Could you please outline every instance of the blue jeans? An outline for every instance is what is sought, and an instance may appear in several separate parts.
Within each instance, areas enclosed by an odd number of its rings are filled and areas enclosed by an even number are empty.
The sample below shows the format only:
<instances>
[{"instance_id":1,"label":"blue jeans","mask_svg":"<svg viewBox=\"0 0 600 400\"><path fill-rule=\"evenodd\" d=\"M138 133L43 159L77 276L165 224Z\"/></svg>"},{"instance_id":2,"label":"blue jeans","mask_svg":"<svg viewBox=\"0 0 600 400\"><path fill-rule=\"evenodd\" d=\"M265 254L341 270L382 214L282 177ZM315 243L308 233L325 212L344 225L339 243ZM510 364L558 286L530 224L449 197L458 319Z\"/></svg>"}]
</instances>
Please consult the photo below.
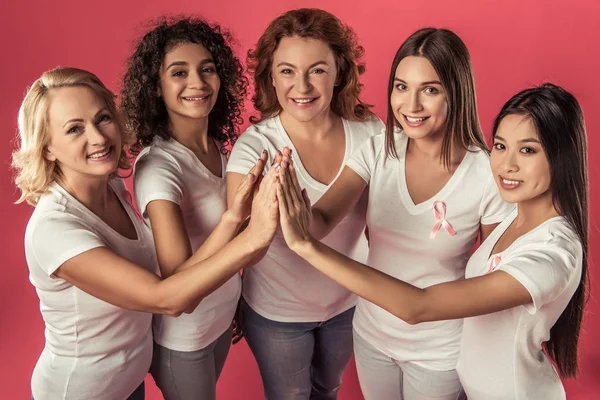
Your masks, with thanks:
<instances>
[{"instance_id":1,"label":"blue jeans","mask_svg":"<svg viewBox=\"0 0 600 400\"><path fill-rule=\"evenodd\" d=\"M321 322L291 323L274 321L261 316L256 312L242 299L240 317L241 323L246 340L257 361L263 382L266 400L327 400L336 399L341 383L343 373L353 353L353 344L352 323L354 307L326 321Z\"/></svg>"},{"instance_id":2,"label":"blue jeans","mask_svg":"<svg viewBox=\"0 0 600 400\"><path fill-rule=\"evenodd\" d=\"M145 384L143 380L142 382L135 390L126 400L145 400ZM32 400L36 400L33 397L32 395Z\"/></svg>"}]
</instances>

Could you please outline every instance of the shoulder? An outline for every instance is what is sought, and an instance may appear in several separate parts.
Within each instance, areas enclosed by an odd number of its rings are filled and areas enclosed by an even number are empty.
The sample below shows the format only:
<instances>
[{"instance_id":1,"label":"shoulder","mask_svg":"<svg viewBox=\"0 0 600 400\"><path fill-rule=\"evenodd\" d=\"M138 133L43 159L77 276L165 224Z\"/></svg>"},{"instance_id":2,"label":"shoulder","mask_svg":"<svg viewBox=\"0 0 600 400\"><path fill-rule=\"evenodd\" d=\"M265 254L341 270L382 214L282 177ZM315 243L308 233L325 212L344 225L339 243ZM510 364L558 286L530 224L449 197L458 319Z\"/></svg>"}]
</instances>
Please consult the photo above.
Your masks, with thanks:
<instances>
[{"instance_id":1,"label":"shoulder","mask_svg":"<svg viewBox=\"0 0 600 400\"><path fill-rule=\"evenodd\" d=\"M364 135L368 137L374 136L379 134L385 131L385 125L381 119L375 114L371 114L366 120L362 121L355 121L343 119L353 134Z\"/></svg>"},{"instance_id":2,"label":"shoulder","mask_svg":"<svg viewBox=\"0 0 600 400\"><path fill-rule=\"evenodd\" d=\"M180 155L170 146L168 146L166 141L161 139L155 141L153 144L145 148L137 157L134 166L134 176L142 174L148 171L156 171L157 168L166 169L171 169L180 174L182 173L182 169L180 161Z\"/></svg>"}]
</instances>

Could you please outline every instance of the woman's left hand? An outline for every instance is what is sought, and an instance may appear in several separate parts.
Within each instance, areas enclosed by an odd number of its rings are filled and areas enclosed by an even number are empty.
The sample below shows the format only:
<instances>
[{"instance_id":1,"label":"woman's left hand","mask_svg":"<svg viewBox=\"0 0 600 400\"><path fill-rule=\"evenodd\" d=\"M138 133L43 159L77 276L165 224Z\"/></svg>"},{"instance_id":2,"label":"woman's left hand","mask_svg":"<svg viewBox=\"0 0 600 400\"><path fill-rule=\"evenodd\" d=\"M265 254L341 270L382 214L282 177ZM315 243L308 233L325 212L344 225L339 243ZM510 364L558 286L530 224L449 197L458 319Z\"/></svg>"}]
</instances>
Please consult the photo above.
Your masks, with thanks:
<instances>
[{"instance_id":1,"label":"woman's left hand","mask_svg":"<svg viewBox=\"0 0 600 400\"><path fill-rule=\"evenodd\" d=\"M277 196L279 205L280 223L285 240L289 248L293 251L305 244L311 242L313 239L309 231L311 218L311 204L305 189L301 189L294 169L292 163L288 161L283 161L279 173L279 183L277 187Z\"/></svg>"}]
</instances>

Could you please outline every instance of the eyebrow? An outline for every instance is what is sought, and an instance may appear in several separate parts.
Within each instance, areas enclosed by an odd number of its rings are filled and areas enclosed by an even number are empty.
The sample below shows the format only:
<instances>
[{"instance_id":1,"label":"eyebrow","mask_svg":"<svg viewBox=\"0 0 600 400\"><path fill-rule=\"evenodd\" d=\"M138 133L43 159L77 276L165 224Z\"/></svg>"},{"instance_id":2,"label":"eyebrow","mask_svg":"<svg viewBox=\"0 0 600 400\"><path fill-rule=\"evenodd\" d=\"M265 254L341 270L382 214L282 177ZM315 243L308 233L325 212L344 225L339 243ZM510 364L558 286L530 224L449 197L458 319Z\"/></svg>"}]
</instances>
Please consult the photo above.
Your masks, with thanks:
<instances>
[{"instance_id":1,"label":"eyebrow","mask_svg":"<svg viewBox=\"0 0 600 400\"><path fill-rule=\"evenodd\" d=\"M434 85L438 85L442 86L442 83L439 81L435 80L433 81L428 81L420 83L421 86ZM394 81L398 81L406 84L407 82L400 78L396 77L395 76Z\"/></svg>"},{"instance_id":2,"label":"eyebrow","mask_svg":"<svg viewBox=\"0 0 600 400\"><path fill-rule=\"evenodd\" d=\"M532 138L528 138L520 140L519 139L519 143L536 143L541 144L541 143L538 139ZM500 140L506 142L506 140L500 136L495 134L494 139Z\"/></svg>"},{"instance_id":3,"label":"eyebrow","mask_svg":"<svg viewBox=\"0 0 600 400\"><path fill-rule=\"evenodd\" d=\"M70 123L77 122L83 122L85 121L81 118L75 118L67 121L63 126L63 128ZM95 118L100 114L103 112L108 111L110 110L106 107L102 107L95 115L94 118Z\"/></svg>"},{"instance_id":4,"label":"eyebrow","mask_svg":"<svg viewBox=\"0 0 600 400\"><path fill-rule=\"evenodd\" d=\"M317 61L309 66L308 69L312 68L320 64L325 64L323 65L329 66L329 64L325 61ZM296 66L290 63L286 62L282 62L278 64L277 67L284 66L288 66L294 68L296 68Z\"/></svg>"},{"instance_id":5,"label":"eyebrow","mask_svg":"<svg viewBox=\"0 0 600 400\"><path fill-rule=\"evenodd\" d=\"M167 70L173 67L178 66L188 66L189 64L188 62L184 61L174 61L167 66L165 70ZM202 65L210 63L214 63L214 61L212 58L208 58L203 60L200 62L200 65Z\"/></svg>"}]
</instances>

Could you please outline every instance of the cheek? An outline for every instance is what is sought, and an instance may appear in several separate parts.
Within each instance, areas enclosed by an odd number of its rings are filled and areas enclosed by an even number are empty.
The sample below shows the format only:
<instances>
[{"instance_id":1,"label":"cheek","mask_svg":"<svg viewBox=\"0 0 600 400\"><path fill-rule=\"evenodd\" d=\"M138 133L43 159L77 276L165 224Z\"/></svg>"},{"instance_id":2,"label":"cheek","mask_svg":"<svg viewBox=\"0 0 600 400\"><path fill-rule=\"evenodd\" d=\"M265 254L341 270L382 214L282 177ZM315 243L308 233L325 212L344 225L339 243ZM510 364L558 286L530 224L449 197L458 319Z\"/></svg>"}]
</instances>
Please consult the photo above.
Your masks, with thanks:
<instances>
[{"instance_id":1,"label":"cheek","mask_svg":"<svg viewBox=\"0 0 600 400\"><path fill-rule=\"evenodd\" d=\"M439 121L440 122L445 122L447 118L448 114L448 105L446 101L444 100L439 100L437 99L431 103L430 107L432 115L434 115Z\"/></svg>"}]
</instances>

